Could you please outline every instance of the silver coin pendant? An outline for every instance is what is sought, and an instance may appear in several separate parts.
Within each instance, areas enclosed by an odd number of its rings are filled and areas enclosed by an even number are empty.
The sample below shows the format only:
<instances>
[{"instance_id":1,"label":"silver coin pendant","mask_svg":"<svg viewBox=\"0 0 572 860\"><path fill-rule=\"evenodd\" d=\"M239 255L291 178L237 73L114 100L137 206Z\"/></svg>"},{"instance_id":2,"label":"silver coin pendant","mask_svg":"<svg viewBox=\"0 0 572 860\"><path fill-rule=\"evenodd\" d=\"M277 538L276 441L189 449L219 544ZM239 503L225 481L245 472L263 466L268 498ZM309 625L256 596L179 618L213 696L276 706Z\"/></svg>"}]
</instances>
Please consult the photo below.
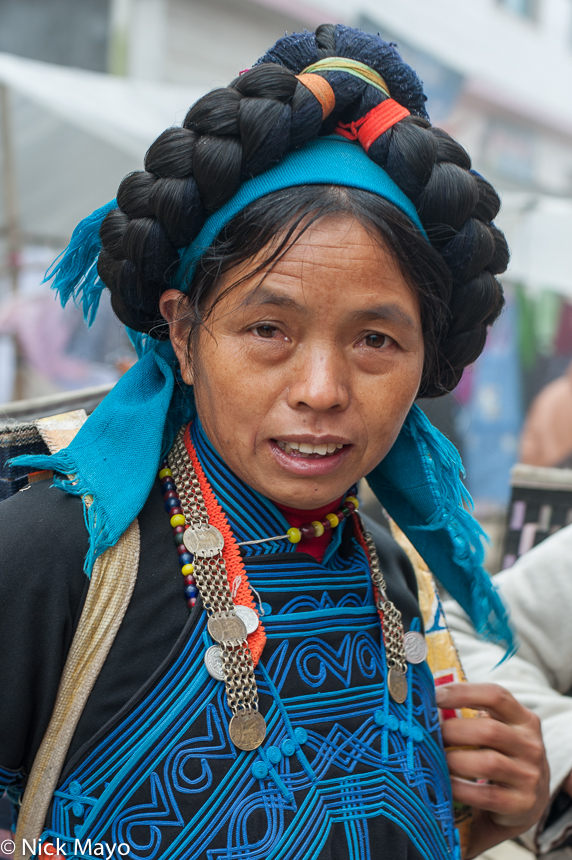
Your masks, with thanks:
<instances>
[{"instance_id":1,"label":"silver coin pendant","mask_svg":"<svg viewBox=\"0 0 572 860\"><path fill-rule=\"evenodd\" d=\"M211 645L206 651L204 657L205 666L209 674L217 681L225 681L225 676L223 668L221 649L218 645Z\"/></svg>"},{"instance_id":2,"label":"silver coin pendant","mask_svg":"<svg viewBox=\"0 0 572 860\"><path fill-rule=\"evenodd\" d=\"M406 674L399 672L394 669L390 669L387 678L388 688L391 696L396 703L400 704L404 703L407 697L408 689L408 684Z\"/></svg>"},{"instance_id":3,"label":"silver coin pendant","mask_svg":"<svg viewBox=\"0 0 572 860\"><path fill-rule=\"evenodd\" d=\"M410 631L404 635L403 642L405 654L407 661L412 664L420 664L426 660L428 652L428 647L425 637L420 632L414 631Z\"/></svg>"},{"instance_id":4,"label":"silver coin pendant","mask_svg":"<svg viewBox=\"0 0 572 860\"><path fill-rule=\"evenodd\" d=\"M234 745L238 748L245 751L250 751L260 747L264 740L266 735L266 724L262 715L257 711L245 711L234 715L229 724L229 735Z\"/></svg>"},{"instance_id":5,"label":"silver coin pendant","mask_svg":"<svg viewBox=\"0 0 572 860\"><path fill-rule=\"evenodd\" d=\"M254 633L259 626L259 617L256 611L249 607L238 604L235 604L234 609L236 616L242 620L246 628L247 635Z\"/></svg>"},{"instance_id":6,"label":"silver coin pendant","mask_svg":"<svg viewBox=\"0 0 572 860\"><path fill-rule=\"evenodd\" d=\"M211 558L221 552L224 546L224 538L220 531L211 525L207 525L203 528L188 527L183 534L183 542L188 551L199 558Z\"/></svg>"},{"instance_id":7,"label":"silver coin pendant","mask_svg":"<svg viewBox=\"0 0 572 860\"><path fill-rule=\"evenodd\" d=\"M207 625L209 634L218 643L234 640L244 640L246 637L246 627L242 619L233 614L228 616L214 615L209 618Z\"/></svg>"}]
</instances>

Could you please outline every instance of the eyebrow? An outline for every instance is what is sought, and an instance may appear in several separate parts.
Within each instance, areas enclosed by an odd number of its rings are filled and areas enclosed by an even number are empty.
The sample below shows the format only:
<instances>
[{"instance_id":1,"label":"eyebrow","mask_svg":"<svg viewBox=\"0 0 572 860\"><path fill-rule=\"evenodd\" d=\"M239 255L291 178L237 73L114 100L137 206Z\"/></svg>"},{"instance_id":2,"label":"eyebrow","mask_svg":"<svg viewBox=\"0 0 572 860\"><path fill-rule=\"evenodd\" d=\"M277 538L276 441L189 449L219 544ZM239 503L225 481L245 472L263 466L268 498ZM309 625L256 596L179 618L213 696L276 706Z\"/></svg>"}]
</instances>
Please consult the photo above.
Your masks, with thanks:
<instances>
[{"instance_id":1,"label":"eyebrow","mask_svg":"<svg viewBox=\"0 0 572 860\"><path fill-rule=\"evenodd\" d=\"M389 303L371 307L367 309L354 311L350 315L350 319L355 320L388 320L386 321L401 323L413 328L415 327L415 322L404 310L394 303Z\"/></svg>"},{"instance_id":2,"label":"eyebrow","mask_svg":"<svg viewBox=\"0 0 572 860\"><path fill-rule=\"evenodd\" d=\"M272 305L285 308L296 311L306 311L305 307L290 297L275 292L268 288L261 285L254 289L244 300L243 304L246 306L257 305L261 306L266 305Z\"/></svg>"},{"instance_id":3,"label":"eyebrow","mask_svg":"<svg viewBox=\"0 0 572 860\"><path fill-rule=\"evenodd\" d=\"M348 317L349 321L368 321L385 320L405 325L415 329L415 322L408 314L395 303L385 303L368 308L354 311ZM244 305L248 306L255 305L259 306L272 305L299 312L304 312L308 309L292 298L276 292L267 287L260 285L244 299Z\"/></svg>"}]
</instances>

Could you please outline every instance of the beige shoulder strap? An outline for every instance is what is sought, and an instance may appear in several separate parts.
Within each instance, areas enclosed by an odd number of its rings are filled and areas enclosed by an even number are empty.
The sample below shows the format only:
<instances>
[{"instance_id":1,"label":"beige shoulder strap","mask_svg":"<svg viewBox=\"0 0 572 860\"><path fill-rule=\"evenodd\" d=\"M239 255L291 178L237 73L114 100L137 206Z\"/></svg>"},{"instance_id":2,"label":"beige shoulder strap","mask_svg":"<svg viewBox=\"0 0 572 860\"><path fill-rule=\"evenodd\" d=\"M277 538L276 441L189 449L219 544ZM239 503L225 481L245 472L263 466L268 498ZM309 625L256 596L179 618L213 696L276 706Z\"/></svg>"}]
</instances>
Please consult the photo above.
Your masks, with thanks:
<instances>
[{"instance_id":1,"label":"beige shoulder strap","mask_svg":"<svg viewBox=\"0 0 572 860\"><path fill-rule=\"evenodd\" d=\"M110 650L131 599L139 565L140 541L138 521L134 520L116 544L101 555L95 562L86 599L80 619L63 671L53 712L45 735L36 756L25 791L17 825L15 858L22 860L30 853L23 851L23 839L32 844L42 833L46 816L74 733L86 703ZM38 422L38 428L52 453L67 445L81 424L81 415L69 413Z\"/></svg>"}]
</instances>

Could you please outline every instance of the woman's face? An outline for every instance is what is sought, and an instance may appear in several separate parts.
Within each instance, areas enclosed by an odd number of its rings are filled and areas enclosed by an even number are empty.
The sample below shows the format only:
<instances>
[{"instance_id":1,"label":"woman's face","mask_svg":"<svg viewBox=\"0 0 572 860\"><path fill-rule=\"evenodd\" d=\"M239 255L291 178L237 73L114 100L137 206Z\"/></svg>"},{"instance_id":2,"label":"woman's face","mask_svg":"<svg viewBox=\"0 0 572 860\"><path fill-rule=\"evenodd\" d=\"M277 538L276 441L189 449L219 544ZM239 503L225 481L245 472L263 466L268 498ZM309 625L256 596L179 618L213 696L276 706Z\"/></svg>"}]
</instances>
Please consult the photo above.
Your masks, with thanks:
<instances>
[{"instance_id":1,"label":"woman's face","mask_svg":"<svg viewBox=\"0 0 572 860\"><path fill-rule=\"evenodd\" d=\"M194 384L198 412L208 438L234 473L260 493L274 501L294 508L313 509L335 501L385 457L395 440L416 395L421 380L424 352L419 303L389 253L351 215L323 218L310 227L263 278L257 274L229 292L215 308L207 328L200 331L193 348L194 377L187 358L188 322L181 321L180 293L170 289L162 296L161 311L170 324L171 337L186 382ZM219 283L221 291L239 278L243 272L228 272ZM253 259L246 270L255 268L258 261Z\"/></svg>"}]
</instances>

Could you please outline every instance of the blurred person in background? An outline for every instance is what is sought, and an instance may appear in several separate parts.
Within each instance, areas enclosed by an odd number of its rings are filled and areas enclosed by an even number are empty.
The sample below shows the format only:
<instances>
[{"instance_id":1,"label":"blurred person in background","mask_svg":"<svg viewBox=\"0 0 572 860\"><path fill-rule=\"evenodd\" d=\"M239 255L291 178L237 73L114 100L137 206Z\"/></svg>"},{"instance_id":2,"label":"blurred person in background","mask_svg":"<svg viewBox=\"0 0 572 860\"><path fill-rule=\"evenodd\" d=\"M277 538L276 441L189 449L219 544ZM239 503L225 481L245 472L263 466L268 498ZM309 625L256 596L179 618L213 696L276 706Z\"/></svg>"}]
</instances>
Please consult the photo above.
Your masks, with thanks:
<instances>
[{"instance_id":1,"label":"blurred person in background","mask_svg":"<svg viewBox=\"0 0 572 860\"><path fill-rule=\"evenodd\" d=\"M545 386L532 402L521 434L519 461L528 465L572 468L572 364L570 364L565 374Z\"/></svg>"},{"instance_id":2,"label":"blurred person in background","mask_svg":"<svg viewBox=\"0 0 572 860\"><path fill-rule=\"evenodd\" d=\"M553 860L572 860L572 626L570 622L572 607L572 526L567 526L520 557L512 567L496 575L494 581L508 609L519 646L517 654L503 661L504 651L496 645L478 638L470 621L459 605L453 601L444 602L445 614L469 681L476 683L498 683L507 689L524 705L536 713L540 719L550 767L550 802L538 824L523 837L524 843L534 851Z\"/></svg>"},{"instance_id":3,"label":"blurred person in background","mask_svg":"<svg viewBox=\"0 0 572 860\"><path fill-rule=\"evenodd\" d=\"M144 171L126 176L114 201L80 223L55 273L55 289L93 308L106 285L115 311L139 349L140 358L86 422L69 446L51 456L16 461L60 474L55 486L39 481L0 506L2 610L11 622L0 631L0 683L7 706L0 715L0 779L24 788L16 841L37 836L81 852L75 839L121 844L136 857L277 857L310 860L461 858L452 799L471 807L473 826L463 847L467 858L530 827L547 803L547 767L537 718L496 685L452 684L437 691L428 667L414 572L389 535L374 543L357 514L356 484L364 477L485 635L511 649L512 637L504 609L482 567L477 526L467 512L458 455L413 402L454 389L467 365L475 361L504 302L496 277L508 264L506 241L492 223L500 202L458 143L428 122L420 80L383 39L338 24L283 38L249 71L194 104L181 127L166 130L148 150ZM439 720L437 705L448 711L468 707L488 712L488 718ZM444 753L443 744L478 747ZM33 527L33 565L26 550Z\"/></svg>"}]
</instances>

